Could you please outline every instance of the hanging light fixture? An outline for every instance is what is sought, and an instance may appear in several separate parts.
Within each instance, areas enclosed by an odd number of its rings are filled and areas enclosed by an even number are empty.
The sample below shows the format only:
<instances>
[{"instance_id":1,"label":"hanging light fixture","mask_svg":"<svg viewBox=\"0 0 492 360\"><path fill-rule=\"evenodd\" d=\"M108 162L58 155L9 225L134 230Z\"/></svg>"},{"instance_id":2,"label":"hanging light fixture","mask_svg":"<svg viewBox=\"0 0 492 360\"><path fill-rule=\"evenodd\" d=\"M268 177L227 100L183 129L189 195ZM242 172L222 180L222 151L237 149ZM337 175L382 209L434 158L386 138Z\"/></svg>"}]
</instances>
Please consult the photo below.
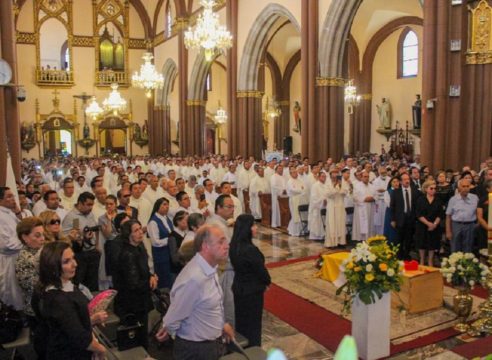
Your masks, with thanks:
<instances>
[{"instance_id":1,"label":"hanging light fixture","mask_svg":"<svg viewBox=\"0 0 492 360\"><path fill-rule=\"evenodd\" d=\"M112 110L114 115L116 116L118 112L123 110L127 107L126 106L127 103L125 99L121 97L120 93L118 91L118 84L114 82L111 86L112 90L108 97L103 101L103 105L104 109L108 110Z\"/></svg>"},{"instance_id":2,"label":"hanging light fixture","mask_svg":"<svg viewBox=\"0 0 492 360\"><path fill-rule=\"evenodd\" d=\"M90 117L94 120L103 112L103 110L98 103L95 96L92 96L90 104L86 107L85 111L86 115Z\"/></svg>"},{"instance_id":3,"label":"hanging light fixture","mask_svg":"<svg viewBox=\"0 0 492 360\"><path fill-rule=\"evenodd\" d=\"M281 117L279 116L283 113L282 112L276 101L273 98L271 104L267 96L266 106L267 116L271 118L273 120L276 118Z\"/></svg>"},{"instance_id":4,"label":"hanging light fixture","mask_svg":"<svg viewBox=\"0 0 492 360\"><path fill-rule=\"evenodd\" d=\"M349 80L346 86L345 87L345 102L348 104L349 108L349 113L352 113L353 109L352 110L353 106L357 106L361 100L361 96L357 94L357 90L356 86L353 85L353 80Z\"/></svg>"},{"instance_id":5,"label":"hanging light fixture","mask_svg":"<svg viewBox=\"0 0 492 360\"><path fill-rule=\"evenodd\" d=\"M150 61L154 58L151 52L146 52L142 57L144 64L142 64L140 69L140 73L135 72L132 77L132 82L133 86L144 89L148 98L151 98L152 90L159 89L163 87L164 79L162 75L156 71L154 64Z\"/></svg>"},{"instance_id":6,"label":"hanging light fixture","mask_svg":"<svg viewBox=\"0 0 492 360\"><path fill-rule=\"evenodd\" d=\"M216 114L214 118L216 123L220 125L221 125L226 123L228 118L227 113L222 107L219 100L218 106L218 110L217 108Z\"/></svg>"},{"instance_id":7,"label":"hanging light fixture","mask_svg":"<svg viewBox=\"0 0 492 360\"><path fill-rule=\"evenodd\" d=\"M223 53L232 46L232 36L225 27L219 24L219 17L217 13L213 12L213 8L216 4L215 0L201 0L200 3L204 9L202 13L199 15L194 31L190 28L185 33L184 43L187 49L197 49L203 51L206 61L211 61L216 52L221 52Z\"/></svg>"}]
</instances>

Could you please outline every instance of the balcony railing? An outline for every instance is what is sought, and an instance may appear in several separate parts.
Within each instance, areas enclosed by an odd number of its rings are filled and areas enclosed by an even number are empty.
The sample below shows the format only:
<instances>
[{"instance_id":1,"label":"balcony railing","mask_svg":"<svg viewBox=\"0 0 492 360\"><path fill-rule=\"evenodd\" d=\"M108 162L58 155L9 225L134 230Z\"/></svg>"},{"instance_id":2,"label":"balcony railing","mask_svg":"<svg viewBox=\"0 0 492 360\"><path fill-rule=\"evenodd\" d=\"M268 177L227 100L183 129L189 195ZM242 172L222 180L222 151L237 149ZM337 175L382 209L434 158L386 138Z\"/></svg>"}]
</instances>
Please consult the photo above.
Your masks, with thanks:
<instances>
[{"instance_id":1,"label":"balcony railing","mask_svg":"<svg viewBox=\"0 0 492 360\"><path fill-rule=\"evenodd\" d=\"M36 68L36 81L37 85L42 86L74 86L73 72L66 70L58 70L52 69Z\"/></svg>"},{"instance_id":2,"label":"balcony railing","mask_svg":"<svg viewBox=\"0 0 492 360\"><path fill-rule=\"evenodd\" d=\"M128 75L129 74L125 71L102 70L104 71L96 71L96 86L109 86L113 83L116 83L122 87L129 86Z\"/></svg>"}]
</instances>

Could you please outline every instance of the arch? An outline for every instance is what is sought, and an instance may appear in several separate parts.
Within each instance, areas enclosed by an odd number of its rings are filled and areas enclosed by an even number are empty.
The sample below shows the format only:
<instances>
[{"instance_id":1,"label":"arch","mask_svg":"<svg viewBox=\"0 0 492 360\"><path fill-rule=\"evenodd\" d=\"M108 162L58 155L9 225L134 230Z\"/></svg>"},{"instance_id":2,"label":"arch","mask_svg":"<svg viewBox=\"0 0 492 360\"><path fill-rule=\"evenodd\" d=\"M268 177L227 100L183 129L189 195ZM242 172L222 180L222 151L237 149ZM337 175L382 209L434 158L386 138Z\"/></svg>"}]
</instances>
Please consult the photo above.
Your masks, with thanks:
<instances>
[{"instance_id":1,"label":"arch","mask_svg":"<svg viewBox=\"0 0 492 360\"><path fill-rule=\"evenodd\" d=\"M157 101L157 105L165 106L169 106L169 96L174 86L174 82L178 74L177 70L177 66L175 62L169 57L165 62L162 69L162 74L164 78L164 82L163 87L158 93L156 99Z\"/></svg>"},{"instance_id":2,"label":"arch","mask_svg":"<svg viewBox=\"0 0 492 360\"><path fill-rule=\"evenodd\" d=\"M206 78L211 66L220 55L215 55L211 61L207 61L203 53L200 53L196 58L193 67L188 88L188 100L205 100L206 86Z\"/></svg>"},{"instance_id":3,"label":"arch","mask_svg":"<svg viewBox=\"0 0 492 360\"><path fill-rule=\"evenodd\" d=\"M346 44L353 20L362 0L347 0L343 1L333 1L328 11L323 24L319 47L320 77L343 77L342 68Z\"/></svg>"},{"instance_id":4,"label":"arch","mask_svg":"<svg viewBox=\"0 0 492 360\"><path fill-rule=\"evenodd\" d=\"M258 79L259 65L269 39L269 35L270 31L279 18L287 18L300 33L300 26L298 22L291 12L281 5L277 4L268 4L258 16L252 25L251 29L246 40L239 70L238 86L238 90L242 91L247 90L257 90L258 86Z\"/></svg>"},{"instance_id":5,"label":"arch","mask_svg":"<svg viewBox=\"0 0 492 360\"><path fill-rule=\"evenodd\" d=\"M403 67L404 67L404 50L405 42L409 33L413 33L417 40L417 48L418 50L420 41L416 33L413 29L408 26L406 26L401 33L398 40L397 49L397 78L415 77L418 73L417 69L417 74L413 75L405 75ZM418 51L417 53L417 64L418 62Z\"/></svg>"}]
</instances>

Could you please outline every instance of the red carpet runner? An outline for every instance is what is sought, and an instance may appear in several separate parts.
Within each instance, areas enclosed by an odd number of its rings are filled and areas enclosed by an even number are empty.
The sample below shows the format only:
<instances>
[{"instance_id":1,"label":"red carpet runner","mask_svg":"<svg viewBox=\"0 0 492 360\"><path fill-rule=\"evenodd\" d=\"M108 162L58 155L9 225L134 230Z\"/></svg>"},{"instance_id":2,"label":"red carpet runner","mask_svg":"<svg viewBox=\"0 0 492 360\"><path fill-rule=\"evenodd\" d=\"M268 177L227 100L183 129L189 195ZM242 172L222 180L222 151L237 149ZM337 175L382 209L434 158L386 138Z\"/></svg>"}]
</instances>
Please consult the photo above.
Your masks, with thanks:
<instances>
[{"instance_id":1,"label":"red carpet runner","mask_svg":"<svg viewBox=\"0 0 492 360\"><path fill-rule=\"evenodd\" d=\"M316 341L330 351L335 352L344 335L351 333L351 322L276 285L272 284L269 289L265 294L265 309L271 313ZM435 332L405 343L397 345L391 345L391 355L406 351L438 342L458 334L452 328Z\"/></svg>"}]
</instances>

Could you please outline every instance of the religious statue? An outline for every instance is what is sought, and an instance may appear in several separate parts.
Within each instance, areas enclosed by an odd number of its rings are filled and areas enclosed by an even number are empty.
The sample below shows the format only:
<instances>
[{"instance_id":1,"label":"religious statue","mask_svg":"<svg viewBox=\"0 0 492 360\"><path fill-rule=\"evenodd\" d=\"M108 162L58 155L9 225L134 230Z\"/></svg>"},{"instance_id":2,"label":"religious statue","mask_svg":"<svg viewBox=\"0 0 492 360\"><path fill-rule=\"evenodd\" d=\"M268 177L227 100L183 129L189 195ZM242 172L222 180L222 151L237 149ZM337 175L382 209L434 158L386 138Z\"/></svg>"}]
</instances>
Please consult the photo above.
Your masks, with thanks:
<instances>
[{"instance_id":1,"label":"religious statue","mask_svg":"<svg viewBox=\"0 0 492 360\"><path fill-rule=\"evenodd\" d=\"M144 125L142 127L142 131L141 138L144 140L148 140L148 122L149 121L145 120Z\"/></svg>"},{"instance_id":2,"label":"religious statue","mask_svg":"<svg viewBox=\"0 0 492 360\"><path fill-rule=\"evenodd\" d=\"M88 139L90 136L90 129L87 123L86 123L83 128L83 137L84 139Z\"/></svg>"},{"instance_id":3,"label":"religious statue","mask_svg":"<svg viewBox=\"0 0 492 360\"><path fill-rule=\"evenodd\" d=\"M141 138L141 130L140 126L136 123L134 125L134 139L136 140L140 140Z\"/></svg>"},{"instance_id":4,"label":"religious statue","mask_svg":"<svg viewBox=\"0 0 492 360\"><path fill-rule=\"evenodd\" d=\"M420 129L421 127L421 121L422 107L422 103L420 94L416 94L416 100L413 106L412 107L412 113L413 125L414 129Z\"/></svg>"},{"instance_id":5,"label":"religious statue","mask_svg":"<svg viewBox=\"0 0 492 360\"><path fill-rule=\"evenodd\" d=\"M388 99L384 98L382 98L382 102L380 105L376 105L380 123L380 128L385 129L391 129L391 109L390 104Z\"/></svg>"},{"instance_id":6,"label":"religious statue","mask_svg":"<svg viewBox=\"0 0 492 360\"><path fill-rule=\"evenodd\" d=\"M294 132L300 133L301 131L301 119L299 114L301 110L300 103L297 101L296 100L293 109L293 110L295 125L293 129Z\"/></svg>"}]
</instances>

